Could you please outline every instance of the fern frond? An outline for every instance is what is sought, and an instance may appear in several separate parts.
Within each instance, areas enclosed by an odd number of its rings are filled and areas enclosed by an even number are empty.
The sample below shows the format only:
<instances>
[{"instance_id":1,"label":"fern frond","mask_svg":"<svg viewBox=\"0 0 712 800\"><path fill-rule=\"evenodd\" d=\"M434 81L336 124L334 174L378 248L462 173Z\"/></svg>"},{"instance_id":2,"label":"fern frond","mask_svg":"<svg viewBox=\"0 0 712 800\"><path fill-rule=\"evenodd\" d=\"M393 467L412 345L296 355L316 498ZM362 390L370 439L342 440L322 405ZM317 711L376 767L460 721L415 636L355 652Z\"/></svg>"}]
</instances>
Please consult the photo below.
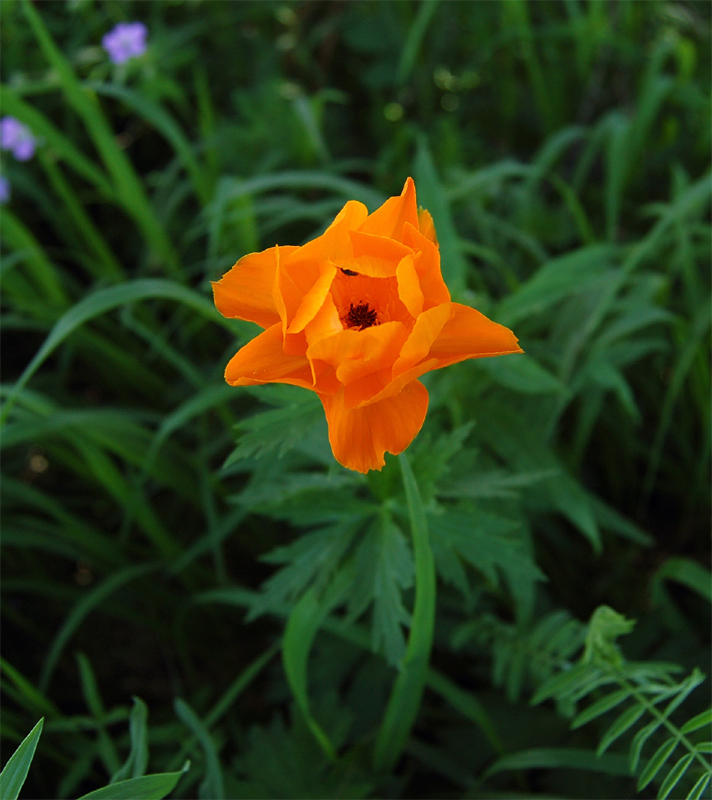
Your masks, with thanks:
<instances>
[{"instance_id":1,"label":"fern frond","mask_svg":"<svg viewBox=\"0 0 712 800\"><path fill-rule=\"evenodd\" d=\"M712 724L712 709L698 714L679 728L670 717L704 680L704 675L697 669L677 683L672 676L682 668L673 664L645 662L641 663L627 662L616 645L617 637L630 631L633 624L609 608L603 607L595 611L590 623L583 655L576 664L553 675L539 688L532 701L537 703L549 698L577 703L606 686L616 687L596 698L572 720L571 727L578 728L622 706L621 711L600 737L597 755L602 755L615 741L628 732L635 731L629 749L629 761L631 774L638 770L644 748L656 732L663 729L668 735L645 764L640 774L637 787L639 792L655 780L660 780L658 799L665 800L688 773L693 779L692 766L702 771L687 795L688 800L701 797L712 780L712 766L702 755L712 750L708 742L694 742L688 736ZM671 767L667 767L680 747L687 751L679 756ZM636 731L639 722L650 716L654 717Z\"/></svg>"},{"instance_id":2,"label":"fern frond","mask_svg":"<svg viewBox=\"0 0 712 800\"><path fill-rule=\"evenodd\" d=\"M523 686L528 682L535 686L544 682L554 673L558 676L562 669L572 668L572 658L581 648L584 642L585 627L563 610L546 614L527 631L519 625L506 623L490 615L486 615L455 630L452 644L457 648L462 647L471 638L490 647L493 655L492 680L495 685L505 687L508 699L513 702L520 696Z\"/></svg>"}]
</instances>

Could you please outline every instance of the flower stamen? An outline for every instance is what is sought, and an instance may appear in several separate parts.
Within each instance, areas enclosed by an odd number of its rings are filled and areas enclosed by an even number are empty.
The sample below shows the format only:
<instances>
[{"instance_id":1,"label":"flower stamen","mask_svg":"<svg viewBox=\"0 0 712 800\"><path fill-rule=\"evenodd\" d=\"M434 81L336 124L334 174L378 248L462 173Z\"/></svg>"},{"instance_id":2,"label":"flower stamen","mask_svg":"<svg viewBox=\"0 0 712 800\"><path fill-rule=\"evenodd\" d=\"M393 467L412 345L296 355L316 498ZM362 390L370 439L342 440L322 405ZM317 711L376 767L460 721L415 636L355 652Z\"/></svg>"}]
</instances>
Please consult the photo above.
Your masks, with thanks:
<instances>
[{"instance_id":1,"label":"flower stamen","mask_svg":"<svg viewBox=\"0 0 712 800\"><path fill-rule=\"evenodd\" d=\"M343 319L346 323L347 327L362 330L373 326L379 324L376 310L371 308L368 303L360 303L355 305L351 302L349 311Z\"/></svg>"}]
</instances>

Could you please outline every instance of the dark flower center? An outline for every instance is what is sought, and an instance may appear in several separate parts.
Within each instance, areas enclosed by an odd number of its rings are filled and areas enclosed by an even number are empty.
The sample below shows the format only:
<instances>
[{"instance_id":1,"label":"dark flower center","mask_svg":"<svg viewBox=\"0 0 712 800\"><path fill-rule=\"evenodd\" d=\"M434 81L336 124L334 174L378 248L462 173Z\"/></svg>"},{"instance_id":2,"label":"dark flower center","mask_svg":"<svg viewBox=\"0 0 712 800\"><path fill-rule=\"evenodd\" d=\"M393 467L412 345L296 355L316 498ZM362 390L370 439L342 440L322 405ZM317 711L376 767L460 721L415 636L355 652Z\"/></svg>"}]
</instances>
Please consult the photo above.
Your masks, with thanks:
<instances>
[{"instance_id":1,"label":"dark flower center","mask_svg":"<svg viewBox=\"0 0 712 800\"><path fill-rule=\"evenodd\" d=\"M357 328L361 330L378 324L377 313L375 309L372 309L368 303L360 303L355 305L351 302L349 311L345 317L344 320L349 328Z\"/></svg>"}]
</instances>

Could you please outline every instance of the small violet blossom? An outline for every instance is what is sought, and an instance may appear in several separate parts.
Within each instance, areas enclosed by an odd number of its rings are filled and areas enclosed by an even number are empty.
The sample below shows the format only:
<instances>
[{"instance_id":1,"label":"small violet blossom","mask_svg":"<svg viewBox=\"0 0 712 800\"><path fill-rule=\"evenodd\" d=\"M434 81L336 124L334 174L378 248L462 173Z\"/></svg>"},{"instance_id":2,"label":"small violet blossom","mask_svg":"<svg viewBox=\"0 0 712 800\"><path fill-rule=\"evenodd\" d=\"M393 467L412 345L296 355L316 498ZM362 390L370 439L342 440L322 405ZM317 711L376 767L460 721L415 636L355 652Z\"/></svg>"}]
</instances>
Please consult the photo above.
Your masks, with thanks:
<instances>
[{"instance_id":1,"label":"small violet blossom","mask_svg":"<svg viewBox=\"0 0 712 800\"><path fill-rule=\"evenodd\" d=\"M0 205L7 203L9 201L11 194L11 189L9 180L4 176L0 176Z\"/></svg>"},{"instance_id":2,"label":"small violet blossom","mask_svg":"<svg viewBox=\"0 0 712 800\"><path fill-rule=\"evenodd\" d=\"M102 46L108 54L111 61L115 64L121 64L135 57L143 55L147 48L146 40L148 33L147 27L140 21L127 23L123 22L118 24L102 38Z\"/></svg>"},{"instance_id":3,"label":"small violet blossom","mask_svg":"<svg viewBox=\"0 0 712 800\"><path fill-rule=\"evenodd\" d=\"M26 161L32 158L35 152L35 140L29 128L13 117L7 116L0 119L0 148L4 150L10 150L17 161Z\"/></svg>"}]
</instances>

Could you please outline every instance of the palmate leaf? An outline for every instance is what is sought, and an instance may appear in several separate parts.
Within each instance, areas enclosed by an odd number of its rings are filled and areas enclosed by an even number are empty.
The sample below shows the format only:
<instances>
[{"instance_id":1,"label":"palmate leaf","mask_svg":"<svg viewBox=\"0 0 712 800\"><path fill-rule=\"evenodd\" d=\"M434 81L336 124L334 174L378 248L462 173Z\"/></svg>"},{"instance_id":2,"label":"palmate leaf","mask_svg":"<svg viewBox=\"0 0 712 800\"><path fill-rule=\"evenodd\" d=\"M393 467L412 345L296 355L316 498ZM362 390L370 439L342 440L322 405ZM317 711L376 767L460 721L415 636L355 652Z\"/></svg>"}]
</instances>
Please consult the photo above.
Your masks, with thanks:
<instances>
[{"instance_id":1,"label":"palmate leaf","mask_svg":"<svg viewBox=\"0 0 712 800\"><path fill-rule=\"evenodd\" d=\"M306 390L287 394L284 403L277 408L261 411L239 423L236 428L240 435L237 447L228 458L224 466L228 466L239 460L252 457L262 457L277 450L277 457L282 456L296 444L305 438L319 422L323 421L323 410L316 395Z\"/></svg>"},{"instance_id":2,"label":"palmate leaf","mask_svg":"<svg viewBox=\"0 0 712 800\"><path fill-rule=\"evenodd\" d=\"M414 568L412 552L403 533L386 513L371 525L355 551L353 559L354 577L348 605L347 618L353 621L362 615L373 603L372 633L371 638L372 649L383 653L390 664L399 665L405 651L405 640L401 626L409 623L410 617L403 603L402 592L412 586Z\"/></svg>"},{"instance_id":3,"label":"palmate leaf","mask_svg":"<svg viewBox=\"0 0 712 800\"><path fill-rule=\"evenodd\" d=\"M268 725L253 726L238 748L234 771L236 778L229 787L231 798L283 798L287 797L330 798L357 798L370 796L372 788L360 765L352 759L342 758L335 762L328 758L313 736L302 714L292 707L290 712L291 724L286 723L281 715L275 716ZM332 692L314 701L316 715L322 720L335 747L342 747L352 722L350 709L337 705Z\"/></svg>"},{"instance_id":4,"label":"palmate leaf","mask_svg":"<svg viewBox=\"0 0 712 800\"><path fill-rule=\"evenodd\" d=\"M275 549L262 559L268 562L287 565L272 576L261 586L261 592L251 606L248 618L250 620L277 607L291 603L311 585L323 586L325 582L331 578L341 560L350 546L356 531L353 525L335 524L303 535L287 546Z\"/></svg>"},{"instance_id":5,"label":"palmate leaf","mask_svg":"<svg viewBox=\"0 0 712 800\"><path fill-rule=\"evenodd\" d=\"M429 519L433 548L436 553L443 550L452 552L483 574L493 587L499 586L501 572L515 601L516 613L526 619L532 610L536 582L546 578L534 562L530 544L526 530L521 522L480 510L475 507L463 507L430 514Z\"/></svg>"},{"instance_id":6,"label":"palmate leaf","mask_svg":"<svg viewBox=\"0 0 712 800\"><path fill-rule=\"evenodd\" d=\"M378 527L377 539L377 546L373 582L373 599L374 603L372 637L372 646L374 650L383 652L389 664L400 664L405 651L405 642L402 626L410 622L410 615L403 604L402 593L413 585L414 567L413 556L405 537L396 524L389 518L385 518Z\"/></svg>"}]
</instances>

